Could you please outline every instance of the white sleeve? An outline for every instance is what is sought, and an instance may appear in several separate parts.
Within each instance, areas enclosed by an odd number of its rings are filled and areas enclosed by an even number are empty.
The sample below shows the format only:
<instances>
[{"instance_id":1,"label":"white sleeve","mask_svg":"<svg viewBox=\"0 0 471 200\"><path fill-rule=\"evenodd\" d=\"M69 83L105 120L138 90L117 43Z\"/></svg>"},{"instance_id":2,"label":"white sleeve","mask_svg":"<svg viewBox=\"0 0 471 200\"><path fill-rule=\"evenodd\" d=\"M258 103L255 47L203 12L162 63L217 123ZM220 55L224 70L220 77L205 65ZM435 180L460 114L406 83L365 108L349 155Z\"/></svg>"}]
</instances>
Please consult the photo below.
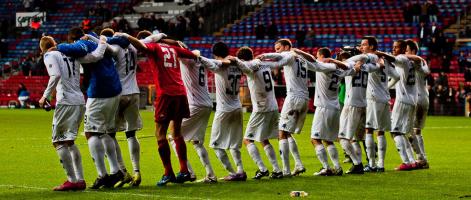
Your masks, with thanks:
<instances>
[{"instance_id":1,"label":"white sleeve","mask_svg":"<svg viewBox=\"0 0 471 200\"><path fill-rule=\"evenodd\" d=\"M376 64L372 63L366 63L368 64L364 64L362 67L363 70L369 73L375 72L380 70L380 66L377 62Z\"/></svg>"},{"instance_id":2,"label":"white sleeve","mask_svg":"<svg viewBox=\"0 0 471 200\"><path fill-rule=\"evenodd\" d=\"M88 40L98 44L100 43L100 39L88 34L85 35L88 37Z\"/></svg>"},{"instance_id":3,"label":"white sleeve","mask_svg":"<svg viewBox=\"0 0 471 200\"><path fill-rule=\"evenodd\" d=\"M346 62L351 63L356 63L358 61L362 61L366 63L368 59L368 56L364 54L359 54L361 55L358 55L351 57L346 60Z\"/></svg>"},{"instance_id":4,"label":"white sleeve","mask_svg":"<svg viewBox=\"0 0 471 200\"><path fill-rule=\"evenodd\" d=\"M268 67L273 69L274 68L280 68L288 64L289 62L293 57L294 56L284 55L278 54L282 57L277 57L275 56L271 58L278 59L278 61L261 61L261 64ZM268 58L270 58L269 56Z\"/></svg>"},{"instance_id":5,"label":"white sleeve","mask_svg":"<svg viewBox=\"0 0 471 200\"><path fill-rule=\"evenodd\" d=\"M316 61L312 62L306 60L307 65L307 69L312 71L325 72L335 71L337 69L336 64L330 63L324 63Z\"/></svg>"},{"instance_id":6,"label":"white sleeve","mask_svg":"<svg viewBox=\"0 0 471 200\"><path fill-rule=\"evenodd\" d=\"M209 59L202 56L200 56L200 60L202 65L203 66L211 71L217 71L221 68L222 64L222 61L217 60L213 59Z\"/></svg>"},{"instance_id":7,"label":"white sleeve","mask_svg":"<svg viewBox=\"0 0 471 200\"><path fill-rule=\"evenodd\" d=\"M391 78L388 83L388 89L392 89L394 86L399 80L400 79Z\"/></svg>"},{"instance_id":8,"label":"white sleeve","mask_svg":"<svg viewBox=\"0 0 471 200\"><path fill-rule=\"evenodd\" d=\"M121 48L120 46L116 44L110 45L108 43L107 48L107 50L110 51L113 56L117 56L119 52L119 48Z\"/></svg>"},{"instance_id":9,"label":"white sleeve","mask_svg":"<svg viewBox=\"0 0 471 200\"><path fill-rule=\"evenodd\" d=\"M279 53L266 53L262 54L263 56L263 58L270 59L279 60L284 59L282 58L289 55L283 55Z\"/></svg>"},{"instance_id":10,"label":"white sleeve","mask_svg":"<svg viewBox=\"0 0 471 200\"><path fill-rule=\"evenodd\" d=\"M395 59L394 63L398 64L395 66L397 67L401 67L401 68L405 66L409 60L406 56L402 55L399 55L395 57Z\"/></svg>"},{"instance_id":11,"label":"white sleeve","mask_svg":"<svg viewBox=\"0 0 471 200\"><path fill-rule=\"evenodd\" d=\"M430 70L427 64L428 63L421 62L421 66L422 67L418 68L418 72L419 71L426 75L430 74Z\"/></svg>"},{"instance_id":12,"label":"white sleeve","mask_svg":"<svg viewBox=\"0 0 471 200\"><path fill-rule=\"evenodd\" d=\"M52 93L52 92L56 87L59 82L61 76L60 71L60 67L58 62L57 61L57 56L53 55L50 55L44 58L44 63L47 69L47 71L50 77L48 83L47 87L44 92L43 95L43 97L49 97Z\"/></svg>"},{"instance_id":13,"label":"white sleeve","mask_svg":"<svg viewBox=\"0 0 471 200\"><path fill-rule=\"evenodd\" d=\"M395 68L394 68L390 66L386 66L388 72L388 76L392 78L392 79L396 79L399 80L400 78L399 74L398 73Z\"/></svg>"},{"instance_id":14,"label":"white sleeve","mask_svg":"<svg viewBox=\"0 0 471 200\"><path fill-rule=\"evenodd\" d=\"M255 69L256 71L259 67L252 61L248 62L244 62L237 58L236 57L236 62L237 66L243 73L248 74L252 74Z\"/></svg>"},{"instance_id":15,"label":"white sleeve","mask_svg":"<svg viewBox=\"0 0 471 200\"><path fill-rule=\"evenodd\" d=\"M103 59L104 54L108 45L109 44L105 44L99 43L98 46L93 52L89 53L83 57L79 58L78 60L79 62L84 64L89 63L93 63L98 61L102 59Z\"/></svg>"}]
</instances>

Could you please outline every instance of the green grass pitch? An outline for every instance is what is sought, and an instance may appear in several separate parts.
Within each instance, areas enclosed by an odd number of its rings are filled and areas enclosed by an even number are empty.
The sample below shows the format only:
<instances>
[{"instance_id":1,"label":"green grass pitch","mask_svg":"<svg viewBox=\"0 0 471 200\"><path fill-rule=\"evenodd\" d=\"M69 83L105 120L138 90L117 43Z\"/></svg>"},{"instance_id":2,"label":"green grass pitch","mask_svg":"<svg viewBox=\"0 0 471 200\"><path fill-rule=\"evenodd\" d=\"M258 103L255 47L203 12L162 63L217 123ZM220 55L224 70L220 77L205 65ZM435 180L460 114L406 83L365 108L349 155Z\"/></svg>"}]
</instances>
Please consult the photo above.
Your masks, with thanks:
<instances>
[{"instance_id":1,"label":"green grass pitch","mask_svg":"<svg viewBox=\"0 0 471 200\"><path fill-rule=\"evenodd\" d=\"M381 174L347 175L340 177L315 177L311 175L321 167L309 139L309 135L313 114L308 115L302 134L296 136L303 161L308 171L299 177L276 180L263 179L256 181L250 179L246 182L227 182L221 181L217 184L189 183L179 185L171 184L165 187L154 186L164 171L157 151L152 111L141 111L144 122L144 129L138 133L141 145L141 169L143 181L139 188L104 189L96 191L88 189L84 192L52 192L51 188L65 181L65 174L50 141L52 113L39 110L9 110L1 109L0 114L0 199L165 199L287 199L291 190L302 190L309 193L308 199L454 199L471 197L470 171L471 163L471 124L469 118L459 117L428 117L424 134L425 145L430 163L430 169L405 172L397 172L392 169L401 162L393 142L388 136L388 150L386 158L386 172ZM85 176L88 186L92 184L97 175L84 136L80 136L76 142L81 150ZM204 177L204 169L191 145L187 145L189 158L199 178ZM257 169L244 147L242 153L244 167L250 178ZM124 134L119 132L118 138L128 169L132 169ZM211 149L207 148L218 177L222 177L227 174ZM178 171L178 163L172 151L172 162L175 170ZM262 149L258 148L266 164L271 168ZM271 140L272 145L278 150L277 140ZM210 127L204 144L208 144ZM350 164L343 164L344 171L349 168ZM248 112L244 116L245 123L249 116ZM342 159L342 151L339 147L339 154Z\"/></svg>"}]
</instances>

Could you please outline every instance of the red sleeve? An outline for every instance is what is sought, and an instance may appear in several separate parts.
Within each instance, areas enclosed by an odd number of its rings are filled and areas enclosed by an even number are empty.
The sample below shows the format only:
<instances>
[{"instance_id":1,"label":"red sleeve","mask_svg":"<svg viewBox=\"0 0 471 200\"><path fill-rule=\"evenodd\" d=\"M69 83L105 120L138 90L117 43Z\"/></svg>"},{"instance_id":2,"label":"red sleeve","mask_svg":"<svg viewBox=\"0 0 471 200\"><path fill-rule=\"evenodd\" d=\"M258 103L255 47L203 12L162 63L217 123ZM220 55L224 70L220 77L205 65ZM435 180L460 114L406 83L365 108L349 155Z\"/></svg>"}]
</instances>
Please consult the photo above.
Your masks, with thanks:
<instances>
[{"instance_id":1,"label":"red sleeve","mask_svg":"<svg viewBox=\"0 0 471 200\"><path fill-rule=\"evenodd\" d=\"M180 47L172 46L176 51L178 55L179 58L183 58L196 59L196 56L193 54L194 53L186 49Z\"/></svg>"},{"instance_id":2,"label":"red sleeve","mask_svg":"<svg viewBox=\"0 0 471 200\"><path fill-rule=\"evenodd\" d=\"M147 48L147 52L146 50L147 53L152 53L157 51L158 44L154 43L149 43L145 44Z\"/></svg>"}]
</instances>

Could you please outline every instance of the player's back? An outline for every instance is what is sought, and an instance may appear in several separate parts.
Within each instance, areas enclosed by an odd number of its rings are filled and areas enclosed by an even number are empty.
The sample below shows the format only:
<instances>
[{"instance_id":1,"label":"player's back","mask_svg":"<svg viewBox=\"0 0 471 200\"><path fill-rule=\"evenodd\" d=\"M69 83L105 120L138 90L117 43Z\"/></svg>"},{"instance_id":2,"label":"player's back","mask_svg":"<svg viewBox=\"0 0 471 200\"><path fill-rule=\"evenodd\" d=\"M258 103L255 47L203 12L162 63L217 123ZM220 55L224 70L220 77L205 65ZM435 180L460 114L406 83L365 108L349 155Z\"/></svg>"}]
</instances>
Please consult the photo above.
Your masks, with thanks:
<instances>
[{"instance_id":1,"label":"player's back","mask_svg":"<svg viewBox=\"0 0 471 200\"><path fill-rule=\"evenodd\" d=\"M80 88L80 63L76 60L72 58L65 55L58 51L49 51L44 54L44 62L47 68L49 75L60 75L60 79L56 88L56 98L58 104L71 105L80 105L85 103L83 94Z\"/></svg>"},{"instance_id":2,"label":"player's back","mask_svg":"<svg viewBox=\"0 0 471 200\"><path fill-rule=\"evenodd\" d=\"M412 62L408 60L408 58L403 55L398 55L400 56L396 56L395 67L400 79L396 86L396 99L401 102L412 105L416 105L417 96L416 75L415 68Z\"/></svg>"},{"instance_id":3,"label":"player's back","mask_svg":"<svg viewBox=\"0 0 471 200\"><path fill-rule=\"evenodd\" d=\"M306 64L306 60L302 58L293 56L291 52L282 52L281 55L284 56L292 56L293 58L289 61L287 65L283 66L283 70L285 78L286 83L287 95L291 95L297 97L309 99L308 82L309 81L308 76Z\"/></svg>"},{"instance_id":4,"label":"player's back","mask_svg":"<svg viewBox=\"0 0 471 200\"><path fill-rule=\"evenodd\" d=\"M315 90L314 105L320 107L331 109L339 109L340 105L338 99L338 90L341 80L345 75L346 71L337 70L329 72L316 72L316 81Z\"/></svg>"},{"instance_id":5,"label":"player's back","mask_svg":"<svg viewBox=\"0 0 471 200\"><path fill-rule=\"evenodd\" d=\"M156 86L157 95L161 95L163 94L172 96L181 95L186 95L186 93L183 82L181 77L180 66L178 59L177 51L175 47L165 44L155 43L146 44L149 51L149 57L151 62L154 79Z\"/></svg>"},{"instance_id":6,"label":"player's back","mask_svg":"<svg viewBox=\"0 0 471 200\"><path fill-rule=\"evenodd\" d=\"M132 94L139 93L139 90L136 77L137 59L137 51L131 44L126 47L122 47L118 45L112 45L118 49L116 57L116 64L122 87L122 95Z\"/></svg>"},{"instance_id":7,"label":"player's back","mask_svg":"<svg viewBox=\"0 0 471 200\"><path fill-rule=\"evenodd\" d=\"M250 91L252 105L253 107L253 112L267 112L271 111L278 110L276 99L274 93L274 84L273 79L271 73L271 68L268 66L263 66L263 62L257 59L250 61L244 62L250 70L243 70L247 76L247 80ZM251 70L255 68L257 70Z\"/></svg>"},{"instance_id":8,"label":"player's back","mask_svg":"<svg viewBox=\"0 0 471 200\"><path fill-rule=\"evenodd\" d=\"M239 97L239 93L240 81L242 74L240 70L237 66L233 65L229 65L227 66L223 66L219 68L219 69L215 71L216 97L217 104L216 109L217 111L230 112L239 108L241 108L241 103Z\"/></svg>"},{"instance_id":9,"label":"player's back","mask_svg":"<svg viewBox=\"0 0 471 200\"><path fill-rule=\"evenodd\" d=\"M206 69L201 65L201 62L190 59L180 59L181 75L186 89L189 105L193 106L212 107L212 101L208 89L208 85Z\"/></svg>"}]
</instances>

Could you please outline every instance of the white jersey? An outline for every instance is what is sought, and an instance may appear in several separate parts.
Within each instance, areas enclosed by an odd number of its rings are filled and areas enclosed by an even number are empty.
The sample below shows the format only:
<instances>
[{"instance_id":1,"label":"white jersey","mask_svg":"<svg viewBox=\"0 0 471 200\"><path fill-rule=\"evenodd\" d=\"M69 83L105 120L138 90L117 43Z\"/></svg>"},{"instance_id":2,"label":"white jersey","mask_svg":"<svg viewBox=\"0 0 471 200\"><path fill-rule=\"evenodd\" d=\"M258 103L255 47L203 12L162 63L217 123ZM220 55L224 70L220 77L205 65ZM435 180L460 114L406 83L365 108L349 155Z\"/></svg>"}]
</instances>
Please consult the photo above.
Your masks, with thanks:
<instances>
[{"instance_id":1,"label":"white jersey","mask_svg":"<svg viewBox=\"0 0 471 200\"><path fill-rule=\"evenodd\" d=\"M214 72L215 76L216 92L216 111L227 112L233 111L242 107L239 97L239 89L240 81L242 74L240 69L235 65L223 66L221 61L200 57L202 62L205 67Z\"/></svg>"},{"instance_id":2,"label":"white jersey","mask_svg":"<svg viewBox=\"0 0 471 200\"><path fill-rule=\"evenodd\" d=\"M124 95L140 93L138 86L136 77L137 61L137 50L130 44L127 48L123 48L115 44L110 46L113 48L113 55L115 59L116 63L117 70L119 74L120 80L122 86L122 90L121 95Z\"/></svg>"},{"instance_id":3,"label":"white jersey","mask_svg":"<svg viewBox=\"0 0 471 200\"><path fill-rule=\"evenodd\" d=\"M417 94L417 103L426 102L428 102L429 94L428 90L427 89L427 85L426 78L429 73L430 75L430 70L427 64L422 62L421 63L421 67L416 70L416 74Z\"/></svg>"},{"instance_id":4,"label":"white jersey","mask_svg":"<svg viewBox=\"0 0 471 200\"><path fill-rule=\"evenodd\" d=\"M357 61L359 61L357 58L361 57L365 62L361 67L359 73L354 70L350 70L350 72L346 74L345 81L345 90L346 88L344 105L348 106L361 107L366 107L367 105L366 99L366 95L368 80L369 73L376 72L381 68L368 56L371 56L374 54L369 54L367 55L363 54L352 57L346 61L347 64L350 69L353 69Z\"/></svg>"},{"instance_id":5,"label":"white jersey","mask_svg":"<svg viewBox=\"0 0 471 200\"><path fill-rule=\"evenodd\" d=\"M393 63L398 74L400 78L396 86L396 101L411 105L415 105L417 100L417 92L416 79L415 74L416 76L415 68L412 62L404 55L397 55Z\"/></svg>"},{"instance_id":6,"label":"white jersey","mask_svg":"<svg viewBox=\"0 0 471 200\"><path fill-rule=\"evenodd\" d=\"M331 66L322 70L318 69L314 70L316 74L315 93L314 104L317 107L321 107L329 109L339 110L340 106L338 98L338 89L342 78L353 69L351 69L344 71L336 69L335 65L331 64L329 65ZM322 63L317 62L317 63L322 65Z\"/></svg>"},{"instance_id":7,"label":"white jersey","mask_svg":"<svg viewBox=\"0 0 471 200\"><path fill-rule=\"evenodd\" d=\"M51 95L55 87L56 89L56 100L57 104L66 105L84 105L85 103L84 97L81 91L80 86L80 63L76 60L70 57L65 56L65 55L58 51L50 51L44 54L44 63L47 69L48 73L50 77L47 88L42 96L47 97Z\"/></svg>"},{"instance_id":8,"label":"white jersey","mask_svg":"<svg viewBox=\"0 0 471 200\"><path fill-rule=\"evenodd\" d=\"M309 99L308 83L309 79L308 80L307 65L306 60L299 57L295 56L295 52L287 51L286 52L276 53L271 53L263 54L265 58L270 58L282 56L282 59L287 59L287 63L283 66L284 78L285 76L287 94L288 96L301 97L299 98Z\"/></svg>"},{"instance_id":9,"label":"white jersey","mask_svg":"<svg viewBox=\"0 0 471 200\"><path fill-rule=\"evenodd\" d=\"M239 68L247 75L247 80L250 91L251 99L253 108L253 112L264 112L277 111L278 107L274 92L274 84L273 79L271 75L271 69L270 65L274 65L275 62L263 61L256 59L251 61L243 62L237 59Z\"/></svg>"},{"instance_id":10,"label":"white jersey","mask_svg":"<svg viewBox=\"0 0 471 200\"><path fill-rule=\"evenodd\" d=\"M398 79L400 77L399 76L393 66L389 62L385 61L385 68L383 69L379 69L378 71L370 73L368 78L367 91L366 96L367 94L367 100L370 101L374 101L380 103L388 103L390 99L390 95L388 85L389 76L390 77L394 79Z\"/></svg>"},{"instance_id":11,"label":"white jersey","mask_svg":"<svg viewBox=\"0 0 471 200\"><path fill-rule=\"evenodd\" d=\"M180 58L180 67L182 79L184 83L186 90L189 105L197 107L212 107L212 101L208 89L207 75L206 70L202 65L200 61L196 61L192 59L184 59Z\"/></svg>"}]
</instances>

